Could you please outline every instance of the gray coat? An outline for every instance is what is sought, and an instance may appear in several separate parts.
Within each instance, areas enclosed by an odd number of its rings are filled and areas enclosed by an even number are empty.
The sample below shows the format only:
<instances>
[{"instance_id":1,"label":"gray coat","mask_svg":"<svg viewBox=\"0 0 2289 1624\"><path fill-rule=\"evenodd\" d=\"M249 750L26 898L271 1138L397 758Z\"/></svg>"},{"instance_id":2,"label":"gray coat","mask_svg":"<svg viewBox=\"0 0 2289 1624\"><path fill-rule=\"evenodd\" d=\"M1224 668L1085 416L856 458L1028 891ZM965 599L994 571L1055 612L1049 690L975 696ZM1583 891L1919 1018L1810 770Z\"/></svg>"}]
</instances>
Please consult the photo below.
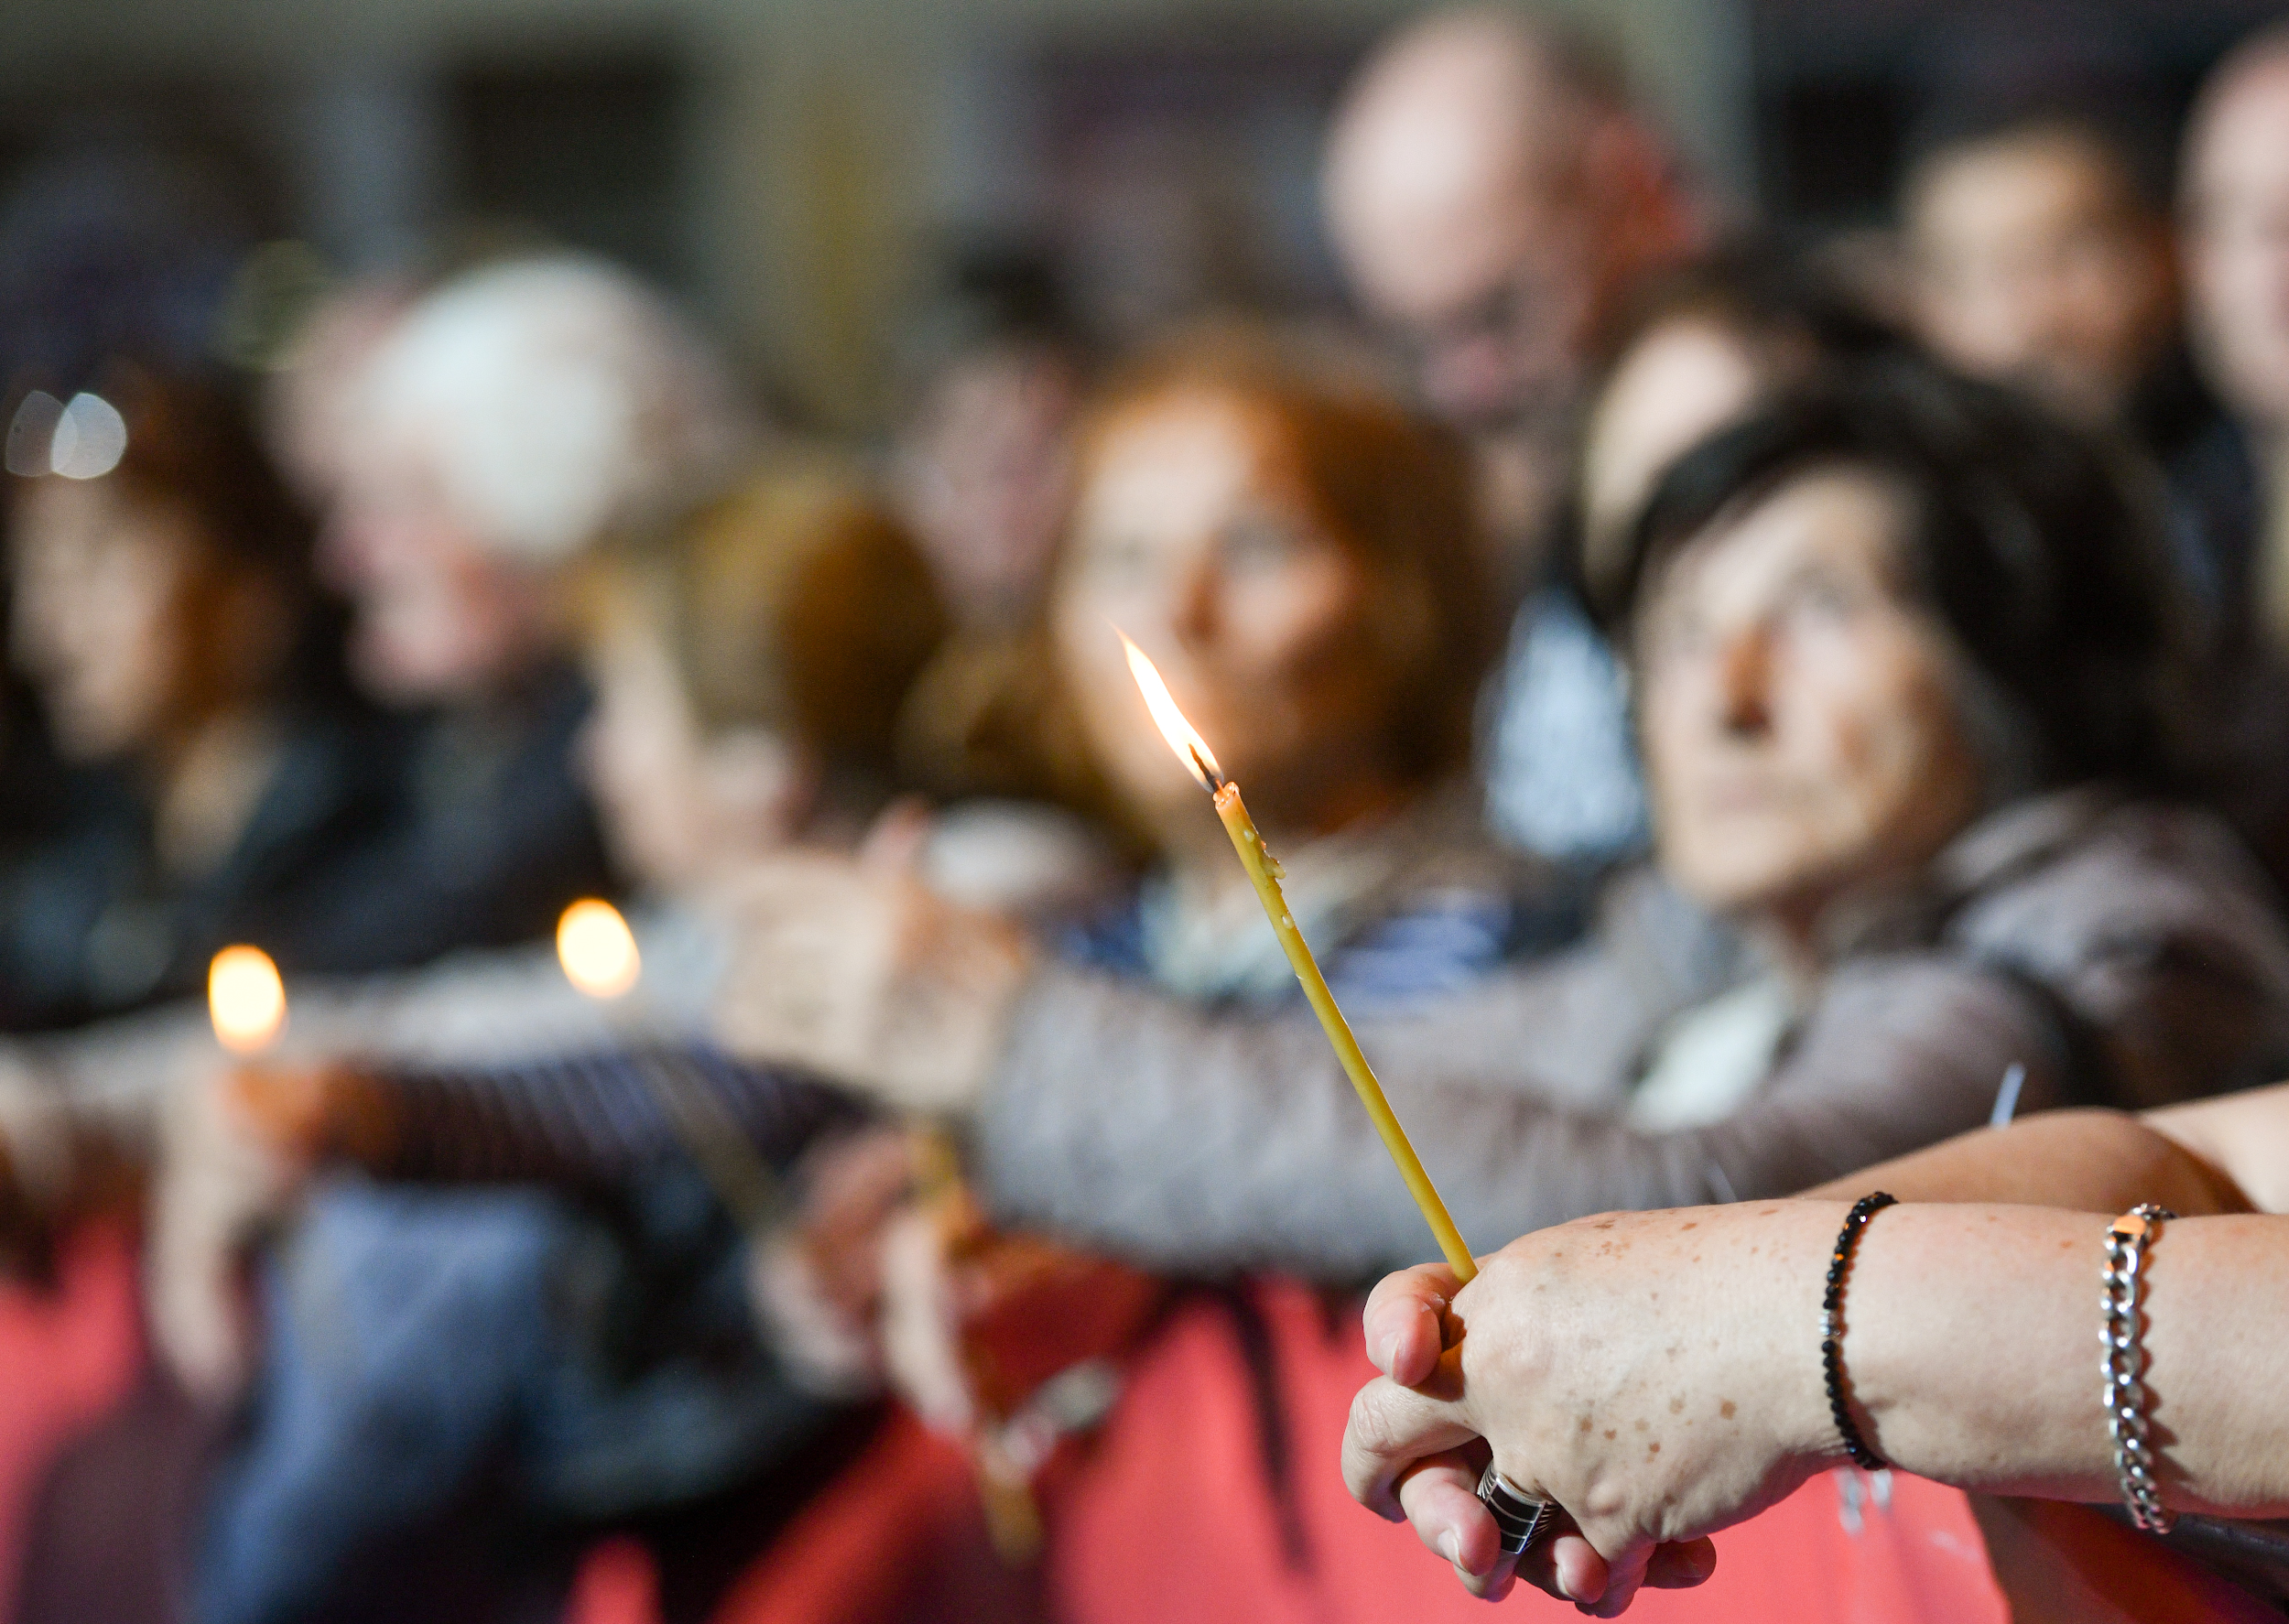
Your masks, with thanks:
<instances>
[{"instance_id":1,"label":"gray coat","mask_svg":"<svg viewBox=\"0 0 2289 1624\"><path fill-rule=\"evenodd\" d=\"M1826 974L1799 1001L1773 1062L1729 1117L1707 1126L1653 1131L1628 1123L1629 1101L1665 1032L1742 973L1683 903L1646 872L1616 882L1585 943L1419 1009L1354 1023L1361 1042L1464 1236L1480 1250L1582 1213L1789 1193L1985 1122L2009 1066L2026 1066L2023 1110L2083 1101L2144 1107L2267 1079L2289 1068L2289 947L2265 882L2232 837L2209 816L2084 789L2019 803L1982 820L1940 854L1915 892L1864 912L1831 943ZM1000 1220L1052 1230L1171 1272L1204 1274L1268 1265L1340 1283L1436 1255L1429 1235L1307 1011L1208 1011L1137 982L1050 967L1027 990L977 1127L978 1166Z\"/></svg>"}]
</instances>

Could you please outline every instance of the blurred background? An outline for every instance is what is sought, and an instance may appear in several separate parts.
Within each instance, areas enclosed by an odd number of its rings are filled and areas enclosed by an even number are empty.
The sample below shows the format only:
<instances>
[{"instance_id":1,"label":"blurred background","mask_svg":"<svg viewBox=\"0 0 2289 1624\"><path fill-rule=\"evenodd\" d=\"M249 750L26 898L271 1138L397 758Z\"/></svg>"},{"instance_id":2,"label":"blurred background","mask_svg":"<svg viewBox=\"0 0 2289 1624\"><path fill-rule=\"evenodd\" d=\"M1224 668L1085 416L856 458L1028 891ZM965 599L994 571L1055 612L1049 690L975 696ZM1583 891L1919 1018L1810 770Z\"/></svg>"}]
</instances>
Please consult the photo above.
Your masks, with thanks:
<instances>
[{"instance_id":1,"label":"blurred background","mask_svg":"<svg viewBox=\"0 0 2289 1624\"><path fill-rule=\"evenodd\" d=\"M678 291L795 414L826 428L865 430L884 416L898 311L956 260L1020 248L1053 256L1081 309L1113 341L1207 298L1311 306L1338 297L1314 202L1318 133L1347 70L1383 28L1417 8L1386 0L1254 0L1174 5L1131 0L784 0L745 5L716 0L345 0L322 7L223 0L195 7L93 0L13 5L0 79L0 192L10 199L0 257L15 263L43 212L67 207L74 169L103 168L116 189L157 189L213 246L218 278L251 242L305 244L330 270L370 273L517 233L613 254ZM1873 226L1883 219L1905 143L1936 104L2029 84L2132 106L2166 138L2203 71L2238 34L2275 9L2260 0L2110 0L2001 5L1959 0L1578 0L1567 9L1606 41L1718 195L1781 226L1822 231Z\"/></svg>"},{"instance_id":2,"label":"blurred background","mask_svg":"<svg viewBox=\"0 0 2289 1624\"><path fill-rule=\"evenodd\" d=\"M1340 1495L1330 1447L1363 1368L1345 1297L1426 1241L1195 786L1153 735L1109 623L1137 638L1288 862L1294 910L1476 1240L1596 1212L1779 1196L2024 1110L2164 1105L2289 1076L2289 47L2280 0L1535 0L1459 19L1392 0L11 0L0 64L0 1624L797 1623L1432 1618L1448 1576ZM1713 1619L1848 1616L1863 1514L1817 1483L1764 1535L1812 1601L1741 1589ZM1804 555L1754 600L1678 565L1777 536ZM1969 1510L1936 1532L1878 1499L1900 1549L1974 1551ZM260 970L244 1031L221 994L230 964ZM580 919L606 929L601 970L568 946Z\"/></svg>"}]
</instances>

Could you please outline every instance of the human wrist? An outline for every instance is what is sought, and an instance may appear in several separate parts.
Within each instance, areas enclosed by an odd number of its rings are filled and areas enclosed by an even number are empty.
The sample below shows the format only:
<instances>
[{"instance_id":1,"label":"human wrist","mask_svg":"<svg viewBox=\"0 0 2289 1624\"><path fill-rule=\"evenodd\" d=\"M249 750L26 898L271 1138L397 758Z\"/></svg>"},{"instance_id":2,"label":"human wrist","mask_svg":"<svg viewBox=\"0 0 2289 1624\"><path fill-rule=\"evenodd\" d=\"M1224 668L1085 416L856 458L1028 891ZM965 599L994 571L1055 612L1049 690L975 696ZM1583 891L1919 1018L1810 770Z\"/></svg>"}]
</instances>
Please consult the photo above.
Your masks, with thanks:
<instances>
[{"instance_id":1,"label":"human wrist","mask_svg":"<svg viewBox=\"0 0 2289 1624\"><path fill-rule=\"evenodd\" d=\"M2028 1208L1923 1204L1893 1209L1868 1227L1851 1281L1846 1364L1868 1442L1901 1468L1962 1488L2004 1492L2056 1492L2061 1486L2088 1482L2110 1495L2111 1471L2096 1383L2099 1272L2105 1216Z\"/></svg>"},{"instance_id":2,"label":"human wrist","mask_svg":"<svg viewBox=\"0 0 2289 1624\"><path fill-rule=\"evenodd\" d=\"M1749 1372L1762 1402L1756 1413L1777 1450L1789 1459L1819 1467L1843 1463L1850 1457L1830 1408L1821 1348L1825 1286L1835 1243L1853 1204L1846 1200L1804 1199L1772 1204L1770 1219L1757 1230L1752 1311L1764 1332ZM1847 1372L1860 1339L1847 1337Z\"/></svg>"},{"instance_id":3,"label":"human wrist","mask_svg":"<svg viewBox=\"0 0 2289 1624\"><path fill-rule=\"evenodd\" d=\"M951 909L939 922L938 936L923 973L910 981L901 1003L906 1018L893 1021L884 1034L884 1063L901 1104L941 1117L966 1120L978 1110L1006 1045L1016 1008L1035 964L1034 951L1022 929L992 914Z\"/></svg>"}]
</instances>

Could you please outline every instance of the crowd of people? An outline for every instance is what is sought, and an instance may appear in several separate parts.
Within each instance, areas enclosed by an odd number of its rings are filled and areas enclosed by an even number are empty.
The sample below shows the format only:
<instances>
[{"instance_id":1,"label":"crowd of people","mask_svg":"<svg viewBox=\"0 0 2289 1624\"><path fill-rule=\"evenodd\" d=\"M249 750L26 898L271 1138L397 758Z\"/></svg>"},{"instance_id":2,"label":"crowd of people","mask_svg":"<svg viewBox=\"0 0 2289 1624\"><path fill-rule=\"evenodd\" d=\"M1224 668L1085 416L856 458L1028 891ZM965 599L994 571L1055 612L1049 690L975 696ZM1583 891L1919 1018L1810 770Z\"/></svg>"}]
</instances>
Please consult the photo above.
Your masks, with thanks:
<instances>
[{"instance_id":1,"label":"crowd of people","mask_svg":"<svg viewBox=\"0 0 2289 1624\"><path fill-rule=\"evenodd\" d=\"M1889 275L1730 219L1599 55L1521 14L1470 8L1416 18L1368 55L1326 132L1323 205L1354 320L1220 310L1110 352L1037 265L987 266L915 324L887 445L837 445L775 421L668 298L615 265L556 248L324 289L259 378L105 319L6 385L5 767L0 796L0 1618L199 1624L418 1619L615 1624L1431 1619L1527 1579L1603 1617L1675 1586L1682 1617L1972 1618L1962 1595L2028 1604L2027 1543L2068 1553L2122 1619L2174 1584L2263 1618L2289 1601L2289 1556L2208 1524L2163 1541L1981 1507L1970 1567L1849 1615L1816 1559L1723 1594L1709 1535L1752 1515L1838 1522L1805 1484L1850 1472L1848 1531L1901 1468L1983 1496L2111 1497L2088 1343L2099 1207L2171 1207L2152 1343L2165 1499L2227 1520L2289 1513L2274 1303L2240 1304L2275 1264L2289 1016L2289 30L2257 33L2214 70L2168 168L2106 108L2036 100L1936 120L1906 166ZM1498 1251L1469 1284L1453 1276L1307 1004L1209 800L1150 721L1116 629L1147 655L1256 816L1293 913L1464 1236ZM231 947L259 947L284 979L283 1027L219 1048L209 969ZM1490 1463L1572 1519L1557 1537L1505 1556L1477 1488ZM1880 1189L1842 1332L1815 1337L1823 1263L1852 1198ZM593 972L570 927L607 899L627 928ZM1442 1566L1351 1499L1412 1523Z\"/></svg>"}]
</instances>

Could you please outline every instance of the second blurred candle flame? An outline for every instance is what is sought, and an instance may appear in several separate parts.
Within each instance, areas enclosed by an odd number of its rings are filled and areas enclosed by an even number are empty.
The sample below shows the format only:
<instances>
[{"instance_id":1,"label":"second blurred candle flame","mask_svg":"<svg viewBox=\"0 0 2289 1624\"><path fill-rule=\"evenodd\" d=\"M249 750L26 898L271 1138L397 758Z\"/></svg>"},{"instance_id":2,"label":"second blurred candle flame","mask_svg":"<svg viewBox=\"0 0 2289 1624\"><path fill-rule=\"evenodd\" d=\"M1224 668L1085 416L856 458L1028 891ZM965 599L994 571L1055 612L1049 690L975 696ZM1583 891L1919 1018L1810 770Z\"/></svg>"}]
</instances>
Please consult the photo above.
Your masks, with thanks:
<instances>
[{"instance_id":1,"label":"second blurred candle flame","mask_svg":"<svg viewBox=\"0 0 2289 1624\"><path fill-rule=\"evenodd\" d=\"M583 993L598 999L616 999L633 990L641 976L641 958L635 938L621 914L608 903L591 898L573 903L560 917L556 938L558 954L566 977Z\"/></svg>"},{"instance_id":2,"label":"second blurred candle flame","mask_svg":"<svg viewBox=\"0 0 2289 1624\"><path fill-rule=\"evenodd\" d=\"M220 951L211 963L208 989L211 1016L218 1042L236 1055L252 1056L269 1046L283 1027L287 1011L282 981L272 959L257 947L233 946Z\"/></svg>"},{"instance_id":3,"label":"second blurred candle flame","mask_svg":"<svg viewBox=\"0 0 2289 1624\"><path fill-rule=\"evenodd\" d=\"M1134 677L1154 719L1172 750L1203 788L1212 792L1222 787L1224 780L1215 756L1176 704L1157 669L1142 651L1116 627Z\"/></svg>"}]
</instances>

